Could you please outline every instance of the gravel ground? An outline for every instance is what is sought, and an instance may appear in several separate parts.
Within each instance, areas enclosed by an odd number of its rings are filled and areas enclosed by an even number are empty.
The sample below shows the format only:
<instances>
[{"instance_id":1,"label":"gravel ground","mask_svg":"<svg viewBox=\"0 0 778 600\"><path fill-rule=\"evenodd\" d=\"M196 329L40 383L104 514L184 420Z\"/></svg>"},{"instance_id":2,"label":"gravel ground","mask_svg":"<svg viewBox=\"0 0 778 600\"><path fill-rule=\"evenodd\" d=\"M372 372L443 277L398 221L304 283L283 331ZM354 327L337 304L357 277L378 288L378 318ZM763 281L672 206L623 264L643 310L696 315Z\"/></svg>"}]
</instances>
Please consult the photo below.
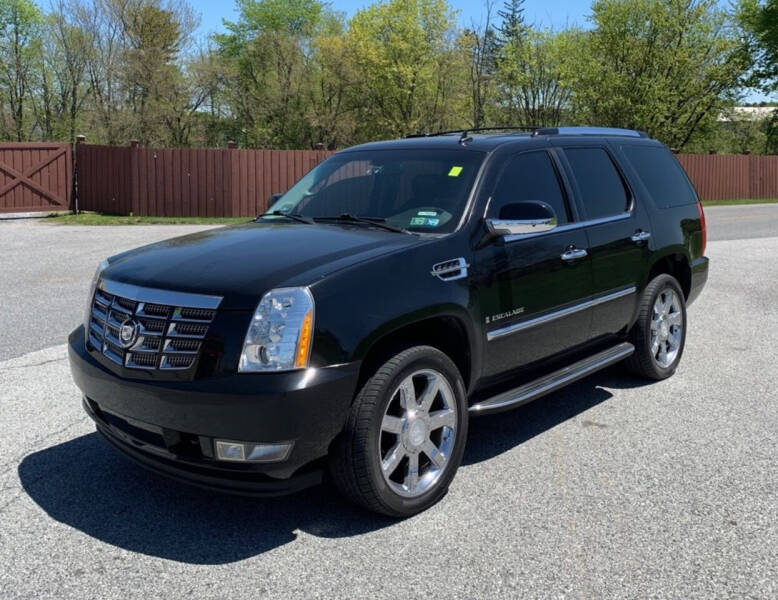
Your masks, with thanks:
<instances>
[{"instance_id":1,"label":"gravel ground","mask_svg":"<svg viewBox=\"0 0 778 600\"><path fill-rule=\"evenodd\" d=\"M465 461L446 498L424 514L398 523L351 508L326 486L276 501L243 499L200 492L147 473L114 453L96 434L81 410L78 392L69 377L63 336L81 317L85 284L101 255L193 228L78 228L0 223L0 252L30 263L36 276L10 261L1 268L0 302L13 313L0 321L4 339L11 325L24 323L21 346L1 346L12 358L0 361L0 598L238 598L552 597L771 598L778 597L778 371L774 365L778 342L778 237L709 243L712 275L702 297L689 309L690 329L684 361L673 379L646 386L614 367L516 411L472 420ZM45 303L31 305L45 315L61 314L60 331L39 335L40 319L29 319L29 304L14 305L14 295L28 303L32 292L43 292ZM707 209L709 222L717 221L717 209ZM67 278L51 267L65 263ZM79 304L72 314L66 306L74 297ZM75 248L82 259L65 260Z\"/></svg>"}]
</instances>

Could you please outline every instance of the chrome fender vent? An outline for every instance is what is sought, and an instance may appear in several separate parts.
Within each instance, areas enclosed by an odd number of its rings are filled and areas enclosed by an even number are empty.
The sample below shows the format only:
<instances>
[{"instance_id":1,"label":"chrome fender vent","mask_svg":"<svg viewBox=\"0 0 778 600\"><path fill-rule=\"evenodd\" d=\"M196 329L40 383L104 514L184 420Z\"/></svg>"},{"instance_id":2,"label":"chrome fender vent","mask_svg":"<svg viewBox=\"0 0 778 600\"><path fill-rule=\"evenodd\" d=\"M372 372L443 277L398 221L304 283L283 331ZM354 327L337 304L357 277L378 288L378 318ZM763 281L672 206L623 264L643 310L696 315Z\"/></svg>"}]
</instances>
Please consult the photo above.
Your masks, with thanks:
<instances>
[{"instance_id":1,"label":"chrome fender vent","mask_svg":"<svg viewBox=\"0 0 778 600\"><path fill-rule=\"evenodd\" d=\"M443 281L451 281L461 279L468 276L468 269L470 265L466 262L463 257L435 264L432 268L431 275L438 278Z\"/></svg>"}]
</instances>

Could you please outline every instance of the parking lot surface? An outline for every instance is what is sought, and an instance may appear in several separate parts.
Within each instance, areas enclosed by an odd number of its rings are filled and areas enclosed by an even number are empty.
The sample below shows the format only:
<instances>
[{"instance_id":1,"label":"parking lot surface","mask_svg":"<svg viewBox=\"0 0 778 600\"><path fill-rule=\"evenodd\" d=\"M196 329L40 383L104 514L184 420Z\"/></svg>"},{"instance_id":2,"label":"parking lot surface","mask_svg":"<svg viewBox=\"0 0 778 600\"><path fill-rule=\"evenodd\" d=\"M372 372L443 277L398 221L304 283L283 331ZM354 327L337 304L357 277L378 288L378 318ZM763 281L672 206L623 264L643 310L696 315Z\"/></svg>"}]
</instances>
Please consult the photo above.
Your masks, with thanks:
<instances>
[{"instance_id":1,"label":"parking lot surface","mask_svg":"<svg viewBox=\"0 0 778 600\"><path fill-rule=\"evenodd\" d=\"M465 460L446 498L424 514L404 521L381 518L351 507L326 485L283 499L258 500L207 493L159 478L124 460L102 441L81 411L79 393L69 377L64 338L82 317L88 280L101 257L146 242L197 229L184 227L61 227L32 222L0 222L0 306L0 425L0 598L366 598L429 597L706 598L778 596L778 373L778 227L778 204L758 218L768 236L746 239L730 212L709 208L711 273L706 290L689 311L690 327L684 359L674 378L649 385L614 367L512 412L472 420Z\"/></svg>"}]
</instances>

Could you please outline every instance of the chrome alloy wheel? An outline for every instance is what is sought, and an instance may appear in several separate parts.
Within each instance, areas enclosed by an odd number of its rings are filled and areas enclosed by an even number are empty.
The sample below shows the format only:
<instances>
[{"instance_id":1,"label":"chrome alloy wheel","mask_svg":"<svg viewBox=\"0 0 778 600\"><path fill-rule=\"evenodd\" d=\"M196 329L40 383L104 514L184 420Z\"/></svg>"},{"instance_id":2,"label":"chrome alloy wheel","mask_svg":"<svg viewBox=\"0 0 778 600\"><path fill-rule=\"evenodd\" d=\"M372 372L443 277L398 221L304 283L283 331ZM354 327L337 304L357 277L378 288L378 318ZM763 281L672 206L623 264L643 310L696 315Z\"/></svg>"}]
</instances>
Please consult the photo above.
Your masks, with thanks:
<instances>
[{"instance_id":1,"label":"chrome alloy wheel","mask_svg":"<svg viewBox=\"0 0 778 600\"><path fill-rule=\"evenodd\" d=\"M684 327L682 305L677 293L672 288L666 288L658 294L653 307L651 322L651 352L657 364L663 368L669 367L675 360L680 349Z\"/></svg>"},{"instance_id":2,"label":"chrome alloy wheel","mask_svg":"<svg viewBox=\"0 0 778 600\"><path fill-rule=\"evenodd\" d=\"M379 438L379 454L383 476L388 485L399 495L411 498L418 497L433 487L441 477L452 453L456 439L457 413L454 393L450 385L443 375L433 370L426 369L417 371L405 378L393 393L383 416Z\"/></svg>"}]
</instances>

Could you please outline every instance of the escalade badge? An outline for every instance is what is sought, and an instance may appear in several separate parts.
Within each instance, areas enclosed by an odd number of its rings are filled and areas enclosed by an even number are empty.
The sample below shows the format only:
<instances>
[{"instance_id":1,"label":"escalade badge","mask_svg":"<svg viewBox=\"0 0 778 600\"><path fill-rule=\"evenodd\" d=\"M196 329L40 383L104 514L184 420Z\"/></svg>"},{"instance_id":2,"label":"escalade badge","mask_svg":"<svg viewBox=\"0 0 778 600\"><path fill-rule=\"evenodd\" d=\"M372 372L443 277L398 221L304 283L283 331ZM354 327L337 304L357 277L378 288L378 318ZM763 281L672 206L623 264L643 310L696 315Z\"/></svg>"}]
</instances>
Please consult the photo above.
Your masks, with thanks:
<instances>
[{"instance_id":1,"label":"escalade badge","mask_svg":"<svg viewBox=\"0 0 778 600\"><path fill-rule=\"evenodd\" d=\"M119 330L119 340L123 348L130 348L137 340L139 332L139 324L132 319L128 319L122 323Z\"/></svg>"},{"instance_id":2,"label":"escalade badge","mask_svg":"<svg viewBox=\"0 0 778 600\"><path fill-rule=\"evenodd\" d=\"M524 313L524 307L519 307L507 312L501 313L494 315L490 316L486 316L485 323L488 324L505 319L511 317L519 315Z\"/></svg>"}]
</instances>

